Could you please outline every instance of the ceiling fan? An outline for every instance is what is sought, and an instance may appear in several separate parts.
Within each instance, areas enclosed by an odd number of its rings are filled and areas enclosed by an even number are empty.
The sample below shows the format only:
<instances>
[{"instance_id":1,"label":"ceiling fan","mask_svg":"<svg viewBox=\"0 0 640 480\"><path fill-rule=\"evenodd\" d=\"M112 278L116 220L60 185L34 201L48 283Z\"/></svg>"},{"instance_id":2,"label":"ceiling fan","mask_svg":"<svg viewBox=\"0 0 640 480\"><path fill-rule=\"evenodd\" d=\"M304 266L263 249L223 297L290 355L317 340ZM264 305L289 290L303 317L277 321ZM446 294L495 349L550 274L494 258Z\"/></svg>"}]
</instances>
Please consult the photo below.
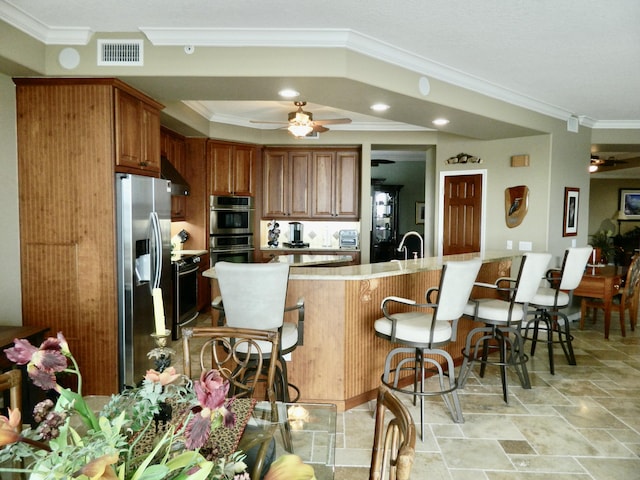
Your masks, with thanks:
<instances>
[{"instance_id":1,"label":"ceiling fan","mask_svg":"<svg viewBox=\"0 0 640 480\"><path fill-rule=\"evenodd\" d=\"M347 118L343 118L319 120L313 120L313 114L302 109L308 103L303 101L297 101L293 104L298 107L296 111L289 112L287 122L281 121L267 121L251 120L250 123L278 124L287 126L286 128L297 138L303 138L311 134L325 132L329 130L325 125L340 124L347 124L351 123L351 119Z\"/></svg>"},{"instance_id":2,"label":"ceiling fan","mask_svg":"<svg viewBox=\"0 0 640 480\"><path fill-rule=\"evenodd\" d=\"M612 156L606 159L602 159L597 155L591 155L590 162L590 166L595 168L593 171L597 170L600 167L615 167L619 165L623 165L629 163L624 160L619 160Z\"/></svg>"}]
</instances>

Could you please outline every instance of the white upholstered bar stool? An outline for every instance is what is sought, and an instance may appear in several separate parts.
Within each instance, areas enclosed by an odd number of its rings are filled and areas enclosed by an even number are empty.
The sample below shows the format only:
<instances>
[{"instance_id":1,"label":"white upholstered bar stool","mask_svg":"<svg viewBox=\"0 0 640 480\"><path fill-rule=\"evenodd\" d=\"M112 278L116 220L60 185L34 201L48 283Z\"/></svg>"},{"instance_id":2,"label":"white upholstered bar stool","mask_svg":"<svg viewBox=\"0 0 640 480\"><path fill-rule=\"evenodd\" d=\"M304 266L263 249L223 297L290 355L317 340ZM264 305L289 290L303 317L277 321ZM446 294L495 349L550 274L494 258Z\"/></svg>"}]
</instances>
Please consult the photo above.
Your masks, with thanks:
<instances>
[{"instance_id":1,"label":"white upholstered bar stool","mask_svg":"<svg viewBox=\"0 0 640 480\"><path fill-rule=\"evenodd\" d=\"M402 346L394 348L387 354L382 381L390 389L413 395L415 405L416 397L420 399L421 423L421 436L424 441L424 396L441 395L455 422L462 423L464 420L457 394L453 358L443 347L456 339L458 321L468 300L482 263L480 257L468 261L450 262L443 265L439 286L428 289L425 295L426 303L419 303L414 300L393 296L383 299L382 304L383 317L375 321L374 328L377 336ZM427 372L436 372L439 380L439 391L425 391L425 376ZM411 387L404 387L411 378ZM443 357L445 361L444 369L440 362ZM408 371L412 372L411 376L401 374ZM425 368L425 363L431 367Z\"/></svg>"},{"instance_id":2,"label":"white upholstered bar stool","mask_svg":"<svg viewBox=\"0 0 640 480\"><path fill-rule=\"evenodd\" d=\"M539 287L529 304L533 309L533 317L527 321L523 336L525 341L530 340L531 344L530 355L534 355L537 342L541 341L547 344L550 370L551 375L555 373L554 364L553 344L560 343L569 365L577 365L572 345L572 336L570 332L570 322L566 314L560 311L571 304L573 290L578 287L583 276L587 262L593 250L591 246L586 247L577 247L566 249L561 269L549 269L545 276L548 286ZM538 335L546 333L546 339L542 340ZM553 339L555 333L558 339Z\"/></svg>"},{"instance_id":3,"label":"white upholstered bar stool","mask_svg":"<svg viewBox=\"0 0 640 480\"><path fill-rule=\"evenodd\" d=\"M527 357L523 350L523 342L520 331L527 314L528 305L540 286L551 257L550 253L529 253L523 255L517 278L502 277L496 280L494 284L476 283L476 286L494 290L505 295L507 299L495 298L472 299L465 307L464 313L482 326L474 328L468 333L462 354L464 358L459 377L461 389L465 384L471 369L476 361L481 362L480 377L484 376L486 364L499 365L503 391L504 402L508 403L507 382L507 366L513 367L519 378L523 388L527 389L531 388L526 365ZM489 350L499 350L499 360L489 359Z\"/></svg>"},{"instance_id":4,"label":"white upholstered bar stool","mask_svg":"<svg viewBox=\"0 0 640 480\"><path fill-rule=\"evenodd\" d=\"M230 327L269 330L277 330L279 334L279 351L274 360L269 353L265 354L265 361L275 361L277 365L276 392L277 399L285 402L296 401L299 395L298 388L288 382L287 369L284 355L291 352L303 343L304 299L299 299L296 305L291 307L285 306L288 285L289 265L272 263L241 263L217 262L214 267L221 295L212 302L212 307L221 313L219 323ZM298 310L297 323L284 321L285 311ZM289 395L290 387L298 393L292 400ZM264 352L270 352L265 344Z\"/></svg>"}]
</instances>

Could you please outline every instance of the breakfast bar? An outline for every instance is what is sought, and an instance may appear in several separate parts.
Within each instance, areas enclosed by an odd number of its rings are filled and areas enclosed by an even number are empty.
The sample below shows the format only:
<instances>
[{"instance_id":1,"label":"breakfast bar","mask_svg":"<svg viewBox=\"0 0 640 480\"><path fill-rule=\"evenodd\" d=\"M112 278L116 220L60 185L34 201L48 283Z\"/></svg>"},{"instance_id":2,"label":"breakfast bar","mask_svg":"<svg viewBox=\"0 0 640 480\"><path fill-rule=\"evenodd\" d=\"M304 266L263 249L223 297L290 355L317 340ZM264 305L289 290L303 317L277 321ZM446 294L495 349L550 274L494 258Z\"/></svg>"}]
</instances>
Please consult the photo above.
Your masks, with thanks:
<instances>
[{"instance_id":1,"label":"breakfast bar","mask_svg":"<svg viewBox=\"0 0 640 480\"><path fill-rule=\"evenodd\" d=\"M385 357L390 348L390 344L374 335L373 322L381 316L380 304L383 298L393 295L422 300L427 289L438 284L443 264L449 261L466 260L480 255L476 253L349 266L325 267L291 267L286 305L292 305L302 296L305 302L305 328L303 345L296 348L288 364L289 381L300 389L301 401L315 403L335 403L341 412L374 398L382 374ZM483 263L477 281L492 283L496 278L510 275L514 252L486 252L482 255ZM471 328L471 320L463 319L459 322L457 339L446 348L457 362L461 361L461 350L467 333ZM220 295L214 268L210 268L202 274L212 279L212 298ZM295 321L293 316L284 320ZM214 314L213 322L218 321Z\"/></svg>"}]
</instances>

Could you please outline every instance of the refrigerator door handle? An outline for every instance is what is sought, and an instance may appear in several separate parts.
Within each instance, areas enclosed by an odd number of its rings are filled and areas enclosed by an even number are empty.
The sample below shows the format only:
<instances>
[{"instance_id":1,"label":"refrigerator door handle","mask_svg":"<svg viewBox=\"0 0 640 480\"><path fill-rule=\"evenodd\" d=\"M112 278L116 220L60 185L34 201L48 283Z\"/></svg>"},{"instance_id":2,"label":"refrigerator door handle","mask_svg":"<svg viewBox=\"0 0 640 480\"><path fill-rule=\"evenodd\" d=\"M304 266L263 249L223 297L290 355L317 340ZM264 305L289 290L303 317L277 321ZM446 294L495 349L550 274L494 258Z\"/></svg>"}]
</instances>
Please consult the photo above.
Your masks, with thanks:
<instances>
[{"instance_id":1,"label":"refrigerator door handle","mask_svg":"<svg viewBox=\"0 0 640 480\"><path fill-rule=\"evenodd\" d=\"M153 273L153 278L149 285L151 289L160 287L162 274L162 237L158 215L155 211L152 211L150 215L150 221L153 244L152 251Z\"/></svg>"}]
</instances>

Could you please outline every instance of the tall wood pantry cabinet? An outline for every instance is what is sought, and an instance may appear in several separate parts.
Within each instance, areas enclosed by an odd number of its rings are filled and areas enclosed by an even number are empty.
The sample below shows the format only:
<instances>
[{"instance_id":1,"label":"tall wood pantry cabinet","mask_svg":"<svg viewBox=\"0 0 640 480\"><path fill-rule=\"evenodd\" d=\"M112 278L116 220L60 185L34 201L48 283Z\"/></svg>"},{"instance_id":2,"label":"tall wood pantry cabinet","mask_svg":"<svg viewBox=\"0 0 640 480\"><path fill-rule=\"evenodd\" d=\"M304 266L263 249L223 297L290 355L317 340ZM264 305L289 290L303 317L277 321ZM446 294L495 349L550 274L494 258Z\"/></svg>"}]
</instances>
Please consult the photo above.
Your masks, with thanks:
<instances>
[{"instance_id":1,"label":"tall wood pantry cabinet","mask_svg":"<svg viewBox=\"0 0 640 480\"><path fill-rule=\"evenodd\" d=\"M62 332L79 364L83 377L83 394L112 394L118 390L118 340L116 226L114 174L119 171L158 176L160 144L160 104L116 79L61 79L15 78L16 92L23 325L48 326L52 335Z\"/></svg>"}]
</instances>

